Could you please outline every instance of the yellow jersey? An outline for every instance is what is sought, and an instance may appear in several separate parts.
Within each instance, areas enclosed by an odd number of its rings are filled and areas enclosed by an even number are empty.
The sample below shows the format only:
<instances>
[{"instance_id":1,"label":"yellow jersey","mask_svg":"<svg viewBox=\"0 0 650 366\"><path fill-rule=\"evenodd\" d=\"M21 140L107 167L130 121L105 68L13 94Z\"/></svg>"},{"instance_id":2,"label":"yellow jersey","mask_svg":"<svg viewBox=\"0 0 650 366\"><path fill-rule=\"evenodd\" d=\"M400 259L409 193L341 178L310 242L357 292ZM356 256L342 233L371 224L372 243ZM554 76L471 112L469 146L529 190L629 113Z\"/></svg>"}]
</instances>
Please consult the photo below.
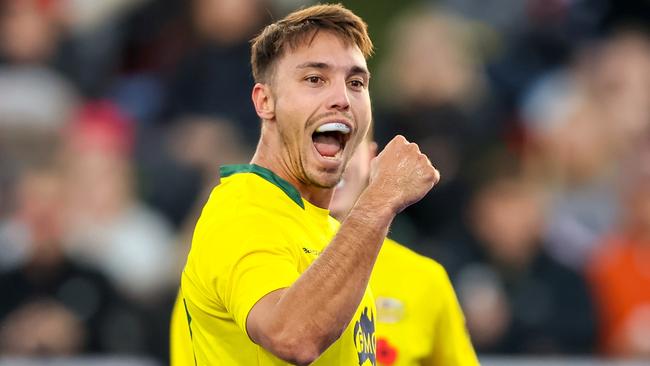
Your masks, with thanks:
<instances>
[{"instance_id":1,"label":"yellow jersey","mask_svg":"<svg viewBox=\"0 0 650 366\"><path fill-rule=\"evenodd\" d=\"M446 272L443 267L432 259L422 256L387 238L384 242L371 276L370 285L376 300L377 310L377 356L378 366L398 366L433 365L440 366L479 365L478 361L466 330L464 317Z\"/></svg>"},{"instance_id":2,"label":"yellow jersey","mask_svg":"<svg viewBox=\"0 0 650 366\"><path fill-rule=\"evenodd\" d=\"M194 354L192 347L189 324L184 304L184 299L180 291L179 291L176 298L172 312L170 326L170 365L173 366L195 365Z\"/></svg>"},{"instance_id":3,"label":"yellow jersey","mask_svg":"<svg viewBox=\"0 0 650 366\"><path fill-rule=\"evenodd\" d=\"M329 216L329 211L315 206L303 199L293 186L267 169L256 165L236 165L221 167L221 182L212 192L196 225L189 254L181 279L181 285L172 323L172 365L244 365L248 366L289 365L252 341L247 334L246 321L249 311L261 298L273 291L291 286L318 256L333 238L340 224ZM354 317L342 335L312 365L376 365L375 342L375 309L373 296L367 289ZM185 320L185 325L180 325L180 319Z\"/></svg>"}]
</instances>

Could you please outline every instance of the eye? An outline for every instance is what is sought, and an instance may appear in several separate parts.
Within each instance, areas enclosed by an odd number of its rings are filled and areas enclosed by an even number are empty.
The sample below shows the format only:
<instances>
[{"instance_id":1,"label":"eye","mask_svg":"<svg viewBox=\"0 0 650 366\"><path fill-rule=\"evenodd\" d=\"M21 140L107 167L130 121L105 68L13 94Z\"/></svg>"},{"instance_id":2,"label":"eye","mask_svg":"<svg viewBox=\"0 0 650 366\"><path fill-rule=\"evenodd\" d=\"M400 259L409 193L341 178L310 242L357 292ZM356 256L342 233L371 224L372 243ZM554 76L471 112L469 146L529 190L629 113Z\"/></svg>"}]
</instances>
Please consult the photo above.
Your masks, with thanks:
<instances>
[{"instance_id":1,"label":"eye","mask_svg":"<svg viewBox=\"0 0 650 366\"><path fill-rule=\"evenodd\" d=\"M325 81L324 80L322 77L314 75L304 78L310 84L316 85L321 84Z\"/></svg>"},{"instance_id":2,"label":"eye","mask_svg":"<svg viewBox=\"0 0 650 366\"><path fill-rule=\"evenodd\" d=\"M364 88L365 86L365 84L363 80L357 79L353 79L348 82L350 86L354 89L358 89L359 90Z\"/></svg>"}]
</instances>

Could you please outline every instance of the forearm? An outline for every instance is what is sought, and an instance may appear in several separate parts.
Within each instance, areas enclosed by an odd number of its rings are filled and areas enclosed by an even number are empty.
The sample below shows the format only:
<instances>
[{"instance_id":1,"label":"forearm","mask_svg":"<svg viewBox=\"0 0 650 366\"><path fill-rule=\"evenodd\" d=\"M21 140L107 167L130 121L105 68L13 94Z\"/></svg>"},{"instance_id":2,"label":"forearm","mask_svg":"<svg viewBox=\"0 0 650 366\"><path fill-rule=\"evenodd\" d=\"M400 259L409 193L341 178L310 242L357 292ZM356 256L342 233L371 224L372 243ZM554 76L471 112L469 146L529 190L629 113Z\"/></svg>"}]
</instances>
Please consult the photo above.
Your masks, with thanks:
<instances>
[{"instance_id":1,"label":"forearm","mask_svg":"<svg viewBox=\"0 0 650 366\"><path fill-rule=\"evenodd\" d=\"M387 209L369 199L362 199L345 220L336 236L328 247L322 252L320 256L289 290L283 295L282 302L286 301L286 308L293 312L292 317L302 318L297 323L310 319L316 324L331 324L333 328L338 328L342 331L347 325L354 314L365 291L376 258L394 215ZM296 315L295 309L299 309L303 312Z\"/></svg>"}]
</instances>

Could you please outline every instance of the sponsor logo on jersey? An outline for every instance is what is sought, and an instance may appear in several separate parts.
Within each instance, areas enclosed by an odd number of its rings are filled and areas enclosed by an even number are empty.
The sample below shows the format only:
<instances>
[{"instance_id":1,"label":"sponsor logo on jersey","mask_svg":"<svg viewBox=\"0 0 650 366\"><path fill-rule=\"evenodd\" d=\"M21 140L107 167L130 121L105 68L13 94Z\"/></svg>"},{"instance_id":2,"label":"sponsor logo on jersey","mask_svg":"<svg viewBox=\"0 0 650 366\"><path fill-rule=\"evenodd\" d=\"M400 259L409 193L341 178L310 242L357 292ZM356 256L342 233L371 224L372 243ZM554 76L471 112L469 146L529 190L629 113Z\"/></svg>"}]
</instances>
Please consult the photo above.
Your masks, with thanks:
<instances>
[{"instance_id":1,"label":"sponsor logo on jersey","mask_svg":"<svg viewBox=\"0 0 650 366\"><path fill-rule=\"evenodd\" d=\"M320 251L313 249L305 247L302 247L302 249L306 254L310 254L313 255L318 256L320 255Z\"/></svg>"},{"instance_id":2,"label":"sponsor logo on jersey","mask_svg":"<svg viewBox=\"0 0 650 366\"><path fill-rule=\"evenodd\" d=\"M365 307L359 318L355 323L354 332L354 342L358 355L359 365L363 365L367 360L374 366L376 366L376 346L375 323L374 314L366 307Z\"/></svg>"}]
</instances>

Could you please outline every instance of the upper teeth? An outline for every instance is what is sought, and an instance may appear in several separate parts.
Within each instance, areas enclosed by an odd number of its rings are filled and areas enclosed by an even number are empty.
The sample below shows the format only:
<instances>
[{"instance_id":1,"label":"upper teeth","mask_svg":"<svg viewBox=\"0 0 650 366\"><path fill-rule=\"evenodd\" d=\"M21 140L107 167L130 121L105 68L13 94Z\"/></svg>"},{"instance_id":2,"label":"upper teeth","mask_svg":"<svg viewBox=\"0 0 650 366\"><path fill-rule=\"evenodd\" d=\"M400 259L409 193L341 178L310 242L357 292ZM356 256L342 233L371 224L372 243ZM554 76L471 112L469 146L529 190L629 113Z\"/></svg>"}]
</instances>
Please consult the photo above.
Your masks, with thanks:
<instances>
[{"instance_id":1,"label":"upper teeth","mask_svg":"<svg viewBox=\"0 0 650 366\"><path fill-rule=\"evenodd\" d=\"M333 123L328 123L324 124L317 128L316 132L322 133L323 132L340 132L344 134L348 134L351 130L346 124L338 122L331 122Z\"/></svg>"}]
</instances>

